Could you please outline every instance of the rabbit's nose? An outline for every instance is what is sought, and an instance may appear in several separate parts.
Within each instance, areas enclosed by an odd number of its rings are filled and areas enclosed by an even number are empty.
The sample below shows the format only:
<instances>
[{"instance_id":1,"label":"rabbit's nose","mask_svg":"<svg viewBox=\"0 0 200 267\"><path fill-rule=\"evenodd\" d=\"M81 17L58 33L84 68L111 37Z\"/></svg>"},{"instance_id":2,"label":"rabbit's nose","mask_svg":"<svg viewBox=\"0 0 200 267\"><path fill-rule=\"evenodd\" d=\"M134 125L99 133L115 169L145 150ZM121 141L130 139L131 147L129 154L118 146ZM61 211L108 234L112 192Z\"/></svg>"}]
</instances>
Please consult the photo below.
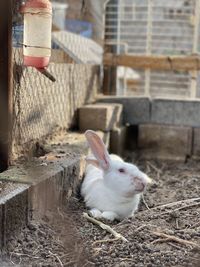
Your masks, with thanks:
<instances>
[{"instance_id":1,"label":"rabbit's nose","mask_svg":"<svg viewBox=\"0 0 200 267\"><path fill-rule=\"evenodd\" d=\"M145 185L141 179L137 177L134 177L134 182L135 188L137 191L141 191L142 193L143 189L144 191Z\"/></svg>"}]
</instances>

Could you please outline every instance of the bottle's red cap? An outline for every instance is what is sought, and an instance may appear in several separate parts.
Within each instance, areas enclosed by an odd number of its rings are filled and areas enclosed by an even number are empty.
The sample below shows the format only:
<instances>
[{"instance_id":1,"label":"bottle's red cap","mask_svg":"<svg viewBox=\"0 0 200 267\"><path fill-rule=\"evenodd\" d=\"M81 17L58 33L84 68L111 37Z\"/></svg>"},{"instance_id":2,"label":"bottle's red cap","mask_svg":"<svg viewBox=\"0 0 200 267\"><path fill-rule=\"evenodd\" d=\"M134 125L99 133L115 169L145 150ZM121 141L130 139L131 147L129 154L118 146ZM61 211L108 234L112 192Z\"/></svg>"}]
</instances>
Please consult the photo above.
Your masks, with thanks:
<instances>
[{"instance_id":1,"label":"bottle's red cap","mask_svg":"<svg viewBox=\"0 0 200 267\"><path fill-rule=\"evenodd\" d=\"M52 6L50 1L48 0L28 0L25 4L21 6L20 11L21 13L25 13L26 11L26 9L33 8L48 9L50 11L52 11Z\"/></svg>"}]
</instances>

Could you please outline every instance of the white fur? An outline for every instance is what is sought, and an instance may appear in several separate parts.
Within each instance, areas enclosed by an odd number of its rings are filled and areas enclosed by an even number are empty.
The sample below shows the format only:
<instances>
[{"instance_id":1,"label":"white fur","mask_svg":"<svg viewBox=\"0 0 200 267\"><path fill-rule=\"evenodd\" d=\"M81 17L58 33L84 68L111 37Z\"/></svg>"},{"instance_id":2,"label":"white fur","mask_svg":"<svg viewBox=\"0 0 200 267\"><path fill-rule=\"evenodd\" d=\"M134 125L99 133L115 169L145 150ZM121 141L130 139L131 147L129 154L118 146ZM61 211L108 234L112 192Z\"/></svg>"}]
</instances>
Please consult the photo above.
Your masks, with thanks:
<instances>
[{"instance_id":1,"label":"white fur","mask_svg":"<svg viewBox=\"0 0 200 267\"><path fill-rule=\"evenodd\" d=\"M141 195L146 185L149 181L149 178L134 165L123 161L118 155L109 155L105 147L98 142L97 149L96 146L99 137L92 131L86 131L89 132L87 137L90 147L95 155L96 156L88 160L89 163L86 168L84 181L82 182L81 193L84 199L86 206L90 208L90 212L93 217L100 218L104 218L109 220L122 219L133 215L136 210L137 210ZM118 170L124 169L123 174ZM106 158L105 165L102 161ZM102 157L102 151L104 151L103 156L103 160Z\"/></svg>"}]
</instances>

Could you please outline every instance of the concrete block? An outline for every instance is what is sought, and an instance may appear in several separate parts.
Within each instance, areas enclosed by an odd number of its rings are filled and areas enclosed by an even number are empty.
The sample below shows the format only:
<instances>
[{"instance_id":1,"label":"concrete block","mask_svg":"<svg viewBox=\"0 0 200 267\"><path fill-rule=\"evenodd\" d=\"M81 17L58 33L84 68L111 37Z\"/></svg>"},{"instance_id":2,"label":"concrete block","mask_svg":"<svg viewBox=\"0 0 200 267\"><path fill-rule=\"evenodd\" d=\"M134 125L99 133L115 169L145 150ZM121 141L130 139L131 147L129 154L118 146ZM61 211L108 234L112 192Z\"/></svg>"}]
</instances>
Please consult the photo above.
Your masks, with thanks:
<instances>
[{"instance_id":1,"label":"concrete block","mask_svg":"<svg viewBox=\"0 0 200 267\"><path fill-rule=\"evenodd\" d=\"M200 128L194 128L193 131L193 141L192 156L195 158L200 158Z\"/></svg>"},{"instance_id":2,"label":"concrete block","mask_svg":"<svg viewBox=\"0 0 200 267\"><path fill-rule=\"evenodd\" d=\"M186 126L200 127L200 100L194 100L162 99L153 99L152 101L151 118L151 122L153 123L170 124Z\"/></svg>"},{"instance_id":3,"label":"concrete block","mask_svg":"<svg viewBox=\"0 0 200 267\"><path fill-rule=\"evenodd\" d=\"M131 152L135 152L137 150L138 144L138 125L131 125L127 127L126 134L126 147L125 147L127 151Z\"/></svg>"},{"instance_id":4,"label":"concrete block","mask_svg":"<svg viewBox=\"0 0 200 267\"><path fill-rule=\"evenodd\" d=\"M114 127L120 123L121 117L122 107L118 105L102 104L96 104L92 105L88 105L84 106L79 109L79 128L82 132L88 129L104 131L109 131Z\"/></svg>"},{"instance_id":5,"label":"concrete block","mask_svg":"<svg viewBox=\"0 0 200 267\"><path fill-rule=\"evenodd\" d=\"M113 96L115 97L102 97L98 99L98 102L109 103L119 103L123 105L123 124L137 125L138 124L142 123L146 123L150 121L150 102L149 98L145 97L119 97Z\"/></svg>"},{"instance_id":6,"label":"concrete block","mask_svg":"<svg viewBox=\"0 0 200 267\"><path fill-rule=\"evenodd\" d=\"M113 116L115 118L113 122L114 122L112 128L113 129L117 127L118 127L122 126L123 122L123 105L118 103L111 103L107 104L110 106L110 105L114 107ZM98 102L94 105L102 105L102 103L98 103Z\"/></svg>"},{"instance_id":7,"label":"concrete block","mask_svg":"<svg viewBox=\"0 0 200 267\"><path fill-rule=\"evenodd\" d=\"M126 136L126 127L124 126L125 127L116 128L111 131L110 136L110 153L113 153L122 156L123 153L125 148Z\"/></svg>"},{"instance_id":8,"label":"concrete block","mask_svg":"<svg viewBox=\"0 0 200 267\"><path fill-rule=\"evenodd\" d=\"M183 161L186 159L187 155L191 155L192 139L192 128L188 127L183 127L164 125L148 124L143 125L139 125L138 146L140 150L140 156L147 159L148 158L172 160L179 160Z\"/></svg>"}]
</instances>

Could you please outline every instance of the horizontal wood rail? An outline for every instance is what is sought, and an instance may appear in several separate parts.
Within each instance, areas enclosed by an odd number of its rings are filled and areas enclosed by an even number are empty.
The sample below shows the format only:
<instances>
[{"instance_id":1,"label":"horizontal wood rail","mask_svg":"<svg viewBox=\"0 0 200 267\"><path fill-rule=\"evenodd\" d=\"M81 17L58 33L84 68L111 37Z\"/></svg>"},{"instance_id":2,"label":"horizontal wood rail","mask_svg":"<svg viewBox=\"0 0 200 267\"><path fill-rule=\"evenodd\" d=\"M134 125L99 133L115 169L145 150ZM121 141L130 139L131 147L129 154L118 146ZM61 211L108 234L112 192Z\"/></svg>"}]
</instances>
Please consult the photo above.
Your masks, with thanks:
<instances>
[{"instance_id":1,"label":"horizontal wood rail","mask_svg":"<svg viewBox=\"0 0 200 267\"><path fill-rule=\"evenodd\" d=\"M161 55L147 55L149 56L141 55L118 55L110 53L106 53L105 55L104 53L104 65L107 66L122 66L129 67L137 69L142 69L142 70L146 69L157 70L166 70L185 71L200 70L200 55L196 54L192 55L169 56Z\"/></svg>"}]
</instances>

